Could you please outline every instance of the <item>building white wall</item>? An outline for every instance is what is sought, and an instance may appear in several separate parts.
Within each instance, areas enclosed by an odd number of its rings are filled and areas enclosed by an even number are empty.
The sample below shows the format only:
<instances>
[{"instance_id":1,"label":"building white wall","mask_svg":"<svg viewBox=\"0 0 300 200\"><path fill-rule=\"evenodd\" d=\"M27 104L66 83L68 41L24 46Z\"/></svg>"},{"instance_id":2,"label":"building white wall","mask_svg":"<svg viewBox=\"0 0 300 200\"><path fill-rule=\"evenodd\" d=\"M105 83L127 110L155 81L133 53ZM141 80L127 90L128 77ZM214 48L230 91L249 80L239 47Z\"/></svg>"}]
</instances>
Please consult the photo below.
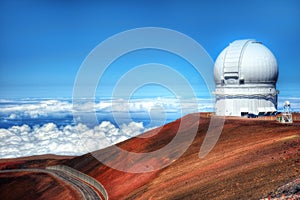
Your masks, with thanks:
<instances>
[{"instance_id":1,"label":"building white wall","mask_svg":"<svg viewBox=\"0 0 300 200\"><path fill-rule=\"evenodd\" d=\"M244 114L265 115L269 115L274 113L277 109L277 91L274 84L267 87L263 87L262 85L256 85L258 86L246 87L247 86L241 87L217 87L215 92L216 98L216 115L225 116L241 116Z\"/></svg>"}]
</instances>

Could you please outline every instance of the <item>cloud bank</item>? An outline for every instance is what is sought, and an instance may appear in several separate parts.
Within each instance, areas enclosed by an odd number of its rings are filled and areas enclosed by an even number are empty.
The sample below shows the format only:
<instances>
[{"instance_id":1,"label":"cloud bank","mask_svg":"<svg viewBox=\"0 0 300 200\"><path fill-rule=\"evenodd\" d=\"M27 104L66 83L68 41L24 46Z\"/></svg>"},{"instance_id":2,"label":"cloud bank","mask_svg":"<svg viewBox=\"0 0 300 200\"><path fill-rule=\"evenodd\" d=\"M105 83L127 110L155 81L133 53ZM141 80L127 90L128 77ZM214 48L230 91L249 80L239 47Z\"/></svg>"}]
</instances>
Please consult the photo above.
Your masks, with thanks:
<instances>
[{"instance_id":1,"label":"cloud bank","mask_svg":"<svg viewBox=\"0 0 300 200\"><path fill-rule=\"evenodd\" d=\"M197 99L198 105L193 104L191 99L184 99L180 101L176 99L166 98L157 98L155 99L133 99L129 101L122 99L111 100L107 99L98 101L94 104L85 99L79 107L81 111L91 111L105 117L97 125L92 127L82 123L76 124L73 121L73 108L72 101L67 99L57 100L46 99L40 100L33 99L19 100L10 100L0 99L0 158L10 158L35 155L47 154L70 155L80 155L92 151L104 148L108 146L128 139L159 125L151 122L147 124L141 118L150 115L149 120L158 121L165 124L167 117L170 121L189 113L198 112L213 111L214 102L210 99ZM300 112L300 98L280 98L278 104L278 110L281 111L285 99L290 101L294 112ZM135 119L127 119L120 123L107 119L113 112L115 116L128 117L126 114L130 113L130 117Z\"/></svg>"},{"instance_id":2,"label":"cloud bank","mask_svg":"<svg viewBox=\"0 0 300 200\"><path fill-rule=\"evenodd\" d=\"M142 112L149 112L156 109L162 110L167 113L180 113L184 110L186 113L182 114L192 113L190 112L208 111L213 109L213 104L212 100L208 99L199 99L195 100L191 99L184 99L180 100L171 98L157 98L153 99L131 99L130 101L123 99L118 99L112 100L106 99L94 102L86 99L81 101L80 105L74 109L80 109L77 111L85 111L105 113L112 113L110 112L118 113L131 112L129 113ZM27 118L36 119L40 117L57 116L71 115L74 108L71 100L21 100L23 101L6 100L2 99L0 102L0 115L4 116L8 119ZM198 101L198 107L195 107L194 101Z\"/></svg>"},{"instance_id":3,"label":"cloud bank","mask_svg":"<svg viewBox=\"0 0 300 200\"><path fill-rule=\"evenodd\" d=\"M48 123L41 126L36 126L32 128L25 124L21 126L13 126L7 129L0 129L0 158L10 158L26 156L46 154L69 155L79 155L100 149L125 140L140 134L148 130L143 127L143 122L132 122L128 124L123 124L118 128L108 121L103 121L97 126L90 128L83 124L73 125L68 125L60 127L53 123Z\"/></svg>"},{"instance_id":4,"label":"cloud bank","mask_svg":"<svg viewBox=\"0 0 300 200\"><path fill-rule=\"evenodd\" d=\"M104 99L95 102L85 99L81 101L79 106L74 108L71 99L65 99L58 100L46 99L0 100L0 158L9 158L34 155L47 154L70 155L78 155L103 148L130 138L142 133L152 128L167 122L166 119L170 121L189 113L203 111L208 109L212 109L213 105L210 100L204 99L199 99L199 106L195 108L194 100L188 99L179 100L170 98L158 98L154 99L132 99L129 101L125 99L114 99L116 100ZM91 125L80 123L75 124L73 120L73 111L95 112L102 117L97 125ZM115 117L121 117L122 120L115 120ZM143 123L148 120L152 121L149 123Z\"/></svg>"}]
</instances>

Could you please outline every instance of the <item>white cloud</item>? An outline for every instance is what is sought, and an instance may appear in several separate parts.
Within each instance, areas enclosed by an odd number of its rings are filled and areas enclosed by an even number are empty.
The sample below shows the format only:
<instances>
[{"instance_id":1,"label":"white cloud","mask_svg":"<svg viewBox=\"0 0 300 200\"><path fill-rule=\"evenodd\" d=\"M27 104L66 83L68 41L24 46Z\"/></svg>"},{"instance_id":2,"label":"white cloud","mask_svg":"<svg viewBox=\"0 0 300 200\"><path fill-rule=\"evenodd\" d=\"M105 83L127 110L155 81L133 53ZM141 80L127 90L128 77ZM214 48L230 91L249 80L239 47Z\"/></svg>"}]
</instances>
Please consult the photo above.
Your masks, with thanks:
<instances>
[{"instance_id":1,"label":"white cloud","mask_svg":"<svg viewBox=\"0 0 300 200\"><path fill-rule=\"evenodd\" d=\"M143 124L142 122L138 123L134 122L130 122L127 126L126 124L121 125L121 135L129 136L127 137L139 135L143 129L144 129Z\"/></svg>"},{"instance_id":2,"label":"white cloud","mask_svg":"<svg viewBox=\"0 0 300 200\"><path fill-rule=\"evenodd\" d=\"M9 115L8 119L16 119L17 117L18 116L14 113L13 113Z\"/></svg>"},{"instance_id":3,"label":"white cloud","mask_svg":"<svg viewBox=\"0 0 300 200\"><path fill-rule=\"evenodd\" d=\"M193 99L187 99L157 98L154 99L133 99L129 101L125 99L106 100L102 100L95 102L92 100L81 100L75 108L76 111L108 113L114 112L115 114L122 113L148 112L157 113L161 112L166 113L180 113L185 114L193 112L213 110L213 102L208 99L197 99L197 105ZM16 101L0 100L0 115L5 116L5 119L9 120L29 118L36 119L43 117L72 115L73 105L71 100L32 100L28 100Z\"/></svg>"},{"instance_id":4,"label":"white cloud","mask_svg":"<svg viewBox=\"0 0 300 200\"><path fill-rule=\"evenodd\" d=\"M59 128L53 123L49 123L31 128L27 125L17 126L13 126L7 129L0 129L0 158L9 158L33 155L47 154L70 155L78 155L103 148L130 138L139 134L145 130L142 123L132 122L127 125L123 124L119 129L108 121L104 121L93 128L88 128L86 125L80 124L72 126L68 125Z\"/></svg>"},{"instance_id":5,"label":"white cloud","mask_svg":"<svg viewBox=\"0 0 300 200\"><path fill-rule=\"evenodd\" d=\"M70 155L76 155L103 148L115 143L122 141L137 135L158 125L151 123L145 128L142 122L127 122L124 124L118 120L118 128L108 121L104 121L95 127L91 128L83 124L71 125L63 125L59 124L59 120L55 119L56 123L46 123L40 126L31 126L27 125L11 126L8 128L0 128L0 158L9 157L16 157L43 154L48 153ZM80 105L76 108L79 111L96 111L97 113L106 115L112 112L117 116L126 117L126 113L137 113L138 116L144 116L148 114L152 120L164 122L166 113L176 113L176 116L184 110L183 115L192 112L196 112L203 107L212 107L211 103L206 100L199 100L199 107L195 106L190 99L184 99L180 102L178 99L164 98L157 98L155 99L132 99L129 101L125 99L105 100L100 100L95 103L90 100L80 100ZM0 122L7 123L19 123L31 119L31 125L36 119L38 123L41 118L50 119L50 117L62 117L71 116L73 107L72 101L67 99L55 100L44 99L40 100L36 99L14 100L0 100Z\"/></svg>"},{"instance_id":6,"label":"white cloud","mask_svg":"<svg viewBox=\"0 0 300 200\"><path fill-rule=\"evenodd\" d=\"M0 101L1 103L1 109L0 114L6 114L8 119L14 119L26 117L34 118L45 117L52 114L69 113L69 115L72 110L72 105L69 101L55 100L43 100L39 101L35 100L28 100L24 101Z\"/></svg>"}]
</instances>

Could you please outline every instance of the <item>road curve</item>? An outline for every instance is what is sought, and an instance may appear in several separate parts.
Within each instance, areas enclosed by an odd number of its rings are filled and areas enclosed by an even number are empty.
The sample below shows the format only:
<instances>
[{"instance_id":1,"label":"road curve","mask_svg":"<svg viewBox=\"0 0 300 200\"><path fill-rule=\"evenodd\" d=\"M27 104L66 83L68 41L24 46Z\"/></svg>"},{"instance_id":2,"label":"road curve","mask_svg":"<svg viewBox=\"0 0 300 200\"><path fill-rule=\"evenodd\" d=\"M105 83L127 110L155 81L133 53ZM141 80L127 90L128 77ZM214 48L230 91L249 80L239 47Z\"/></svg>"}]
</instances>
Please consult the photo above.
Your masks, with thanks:
<instances>
[{"instance_id":1,"label":"road curve","mask_svg":"<svg viewBox=\"0 0 300 200\"><path fill-rule=\"evenodd\" d=\"M48 169L62 171L70 175L71 176L75 177L81 181L88 184L92 186L103 196L104 200L108 200L108 194L106 190L102 184L92 177L77 170L68 166L64 165L56 165L52 166L49 166L45 168Z\"/></svg>"},{"instance_id":2,"label":"road curve","mask_svg":"<svg viewBox=\"0 0 300 200\"><path fill-rule=\"evenodd\" d=\"M43 172L41 173L46 173L60 179L64 182L71 186L80 193L83 200L101 200L101 198L95 190L88 184L71 175L68 173L61 171L49 169L14 169L10 170L0 170L0 173L22 172L29 172L38 173Z\"/></svg>"}]
</instances>

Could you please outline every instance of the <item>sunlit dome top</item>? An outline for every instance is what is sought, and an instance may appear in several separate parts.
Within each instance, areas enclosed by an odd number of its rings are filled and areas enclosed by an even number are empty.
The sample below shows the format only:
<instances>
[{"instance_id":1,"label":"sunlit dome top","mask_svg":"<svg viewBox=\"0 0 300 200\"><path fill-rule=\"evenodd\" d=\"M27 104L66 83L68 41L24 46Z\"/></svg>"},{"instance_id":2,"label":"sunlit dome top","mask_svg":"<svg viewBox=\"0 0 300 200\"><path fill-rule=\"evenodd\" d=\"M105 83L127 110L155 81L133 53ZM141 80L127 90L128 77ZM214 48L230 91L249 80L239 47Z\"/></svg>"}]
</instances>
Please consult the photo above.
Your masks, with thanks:
<instances>
[{"instance_id":1,"label":"sunlit dome top","mask_svg":"<svg viewBox=\"0 0 300 200\"><path fill-rule=\"evenodd\" d=\"M237 84L242 83L241 82L245 84L250 83L258 83L260 84L265 83L269 84L270 83L275 84L277 80L278 76L278 68L276 59L270 50L261 43L254 40L236 40L223 50L220 54L216 60L214 70L214 76L216 84L227 83Z\"/></svg>"}]
</instances>

